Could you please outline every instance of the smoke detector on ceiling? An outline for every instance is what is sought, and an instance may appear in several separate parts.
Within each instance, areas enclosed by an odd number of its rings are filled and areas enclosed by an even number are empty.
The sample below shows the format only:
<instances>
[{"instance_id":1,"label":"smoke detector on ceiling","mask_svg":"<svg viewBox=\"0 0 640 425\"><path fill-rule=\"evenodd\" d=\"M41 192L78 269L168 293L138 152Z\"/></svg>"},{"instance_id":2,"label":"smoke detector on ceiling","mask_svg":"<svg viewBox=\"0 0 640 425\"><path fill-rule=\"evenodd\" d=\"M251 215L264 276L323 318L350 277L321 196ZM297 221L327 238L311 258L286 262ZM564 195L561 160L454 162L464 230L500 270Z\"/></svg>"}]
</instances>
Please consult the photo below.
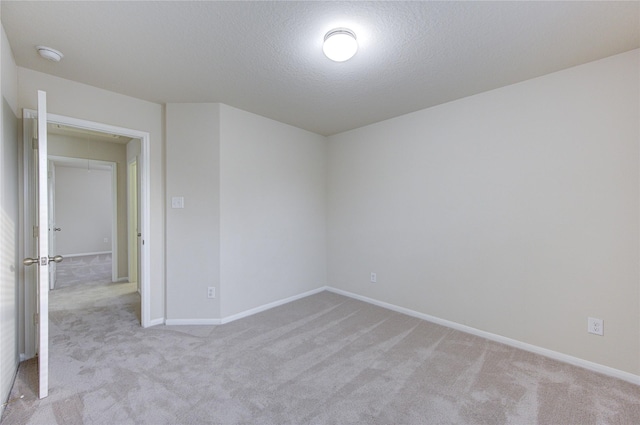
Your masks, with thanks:
<instances>
[{"instance_id":1,"label":"smoke detector on ceiling","mask_svg":"<svg viewBox=\"0 0 640 425\"><path fill-rule=\"evenodd\" d=\"M36 48L40 56L50 61L55 62L59 62L64 56L61 52L55 49L49 47L43 46L37 46Z\"/></svg>"}]
</instances>

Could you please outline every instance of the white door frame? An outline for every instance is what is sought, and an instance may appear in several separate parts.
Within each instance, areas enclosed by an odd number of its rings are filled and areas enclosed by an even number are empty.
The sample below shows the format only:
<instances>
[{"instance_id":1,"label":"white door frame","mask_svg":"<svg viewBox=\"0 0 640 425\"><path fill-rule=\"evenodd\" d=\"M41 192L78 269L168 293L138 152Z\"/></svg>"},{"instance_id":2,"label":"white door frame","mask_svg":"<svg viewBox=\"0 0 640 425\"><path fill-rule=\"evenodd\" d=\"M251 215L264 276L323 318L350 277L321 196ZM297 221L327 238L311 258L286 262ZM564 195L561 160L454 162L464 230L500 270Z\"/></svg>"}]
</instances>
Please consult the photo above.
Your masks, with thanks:
<instances>
[{"instance_id":1,"label":"white door frame","mask_svg":"<svg viewBox=\"0 0 640 425\"><path fill-rule=\"evenodd\" d=\"M127 163L127 233L128 255L128 273L130 283L134 278L139 293L141 284L139 280L138 265L139 247L137 234L139 233L138 226L139 219L138 208L138 194L139 190L138 185L138 155L134 155ZM133 167L136 172L131 172Z\"/></svg>"},{"instance_id":2,"label":"white door frame","mask_svg":"<svg viewBox=\"0 0 640 425\"><path fill-rule=\"evenodd\" d=\"M48 122L73 127L123 136L141 140L141 151L138 164L138 172L141 180L140 185L140 194L141 226L142 240L140 268L141 280L141 327L151 326L150 309L150 249L151 245L150 216L150 133L71 117L54 114L47 114ZM25 359L35 356L35 339L28 329L32 328L27 320L25 324ZM34 312L30 299L25 299L25 318L33 317ZM37 112L33 110L25 109L22 114L26 118L36 118ZM25 220L24 235L31 235L33 230L29 227L29 220ZM30 238L25 238L25 254L30 253L27 248L31 249ZM24 199L29 199L29 188L25 184L24 191ZM31 140L24 140L25 149L31 149ZM25 176L30 169L30 164L24 163ZM24 213L26 219L31 212L25 209ZM25 293L25 298L31 295Z\"/></svg>"}]
</instances>

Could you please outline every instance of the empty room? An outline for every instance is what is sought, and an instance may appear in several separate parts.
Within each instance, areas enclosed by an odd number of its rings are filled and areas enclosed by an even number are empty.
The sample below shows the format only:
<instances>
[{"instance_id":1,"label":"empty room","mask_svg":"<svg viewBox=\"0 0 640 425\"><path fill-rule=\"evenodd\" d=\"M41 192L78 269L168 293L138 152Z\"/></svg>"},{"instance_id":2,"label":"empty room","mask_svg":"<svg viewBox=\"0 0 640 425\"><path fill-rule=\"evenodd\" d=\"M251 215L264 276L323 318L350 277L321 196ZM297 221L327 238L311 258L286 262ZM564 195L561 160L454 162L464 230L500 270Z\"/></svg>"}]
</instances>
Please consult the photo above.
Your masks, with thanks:
<instances>
[{"instance_id":1,"label":"empty room","mask_svg":"<svg viewBox=\"0 0 640 425\"><path fill-rule=\"evenodd\" d=\"M640 1L519 2L413 1L0 1L0 107L0 380L1 424L640 424Z\"/></svg>"}]
</instances>

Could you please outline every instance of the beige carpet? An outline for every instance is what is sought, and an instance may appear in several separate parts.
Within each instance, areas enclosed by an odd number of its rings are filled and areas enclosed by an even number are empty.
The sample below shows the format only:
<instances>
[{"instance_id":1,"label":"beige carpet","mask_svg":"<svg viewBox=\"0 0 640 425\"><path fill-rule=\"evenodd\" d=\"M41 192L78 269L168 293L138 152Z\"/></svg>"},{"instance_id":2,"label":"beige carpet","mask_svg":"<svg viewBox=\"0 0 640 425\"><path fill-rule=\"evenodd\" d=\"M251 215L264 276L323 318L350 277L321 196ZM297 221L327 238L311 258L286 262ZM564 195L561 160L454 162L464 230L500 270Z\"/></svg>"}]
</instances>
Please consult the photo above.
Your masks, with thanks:
<instances>
[{"instance_id":1,"label":"beige carpet","mask_svg":"<svg viewBox=\"0 0 640 425\"><path fill-rule=\"evenodd\" d=\"M67 257L60 263L56 267L56 280L55 289L60 289L69 286L84 284L93 284L106 282L107 283L112 281L112 256L109 252L108 254L102 254L81 256Z\"/></svg>"},{"instance_id":2,"label":"beige carpet","mask_svg":"<svg viewBox=\"0 0 640 425\"><path fill-rule=\"evenodd\" d=\"M640 387L344 297L327 291L227 325L139 328L138 319L139 297L132 284L103 284L67 286L51 293L50 396L42 401L35 398L34 362L22 364L1 424L456 424L640 424Z\"/></svg>"}]
</instances>

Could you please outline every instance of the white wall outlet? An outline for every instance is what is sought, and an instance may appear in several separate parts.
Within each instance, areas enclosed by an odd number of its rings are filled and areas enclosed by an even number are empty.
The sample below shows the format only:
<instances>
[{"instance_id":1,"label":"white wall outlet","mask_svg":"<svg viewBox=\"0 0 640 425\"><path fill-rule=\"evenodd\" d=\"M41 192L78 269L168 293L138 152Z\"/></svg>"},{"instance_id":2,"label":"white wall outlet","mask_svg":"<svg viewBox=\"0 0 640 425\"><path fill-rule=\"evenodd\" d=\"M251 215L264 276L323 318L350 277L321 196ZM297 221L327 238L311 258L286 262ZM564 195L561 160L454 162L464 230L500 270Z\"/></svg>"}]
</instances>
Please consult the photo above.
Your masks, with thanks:
<instances>
[{"instance_id":1,"label":"white wall outlet","mask_svg":"<svg viewBox=\"0 0 640 425\"><path fill-rule=\"evenodd\" d=\"M603 320L601 319L589 317L588 320L588 333L594 334L597 335L603 335Z\"/></svg>"},{"instance_id":2,"label":"white wall outlet","mask_svg":"<svg viewBox=\"0 0 640 425\"><path fill-rule=\"evenodd\" d=\"M215 287L208 287L208 290L207 295L209 299L215 298Z\"/></svg>"},{"instance_id":3,"label":"white wall outlet","mask_svg":"<svg viewBox=\"0 0 640 425\"><path fill-rule=\"evenodd\" d=\"M108 238L104 238L103 241L104 243L108 243Z\"/></svg>"},{"instance_id":4,"label":"white wall outlet","mask_svg":"<svg viewBox=\"0 0 640 425\"><path fill-rule=\"evenodd\" d=\"M370 278L370 282L372 283L376 283L377 281L377 274L373 272L371 272Z\"/></svg>"}]
</instances>

